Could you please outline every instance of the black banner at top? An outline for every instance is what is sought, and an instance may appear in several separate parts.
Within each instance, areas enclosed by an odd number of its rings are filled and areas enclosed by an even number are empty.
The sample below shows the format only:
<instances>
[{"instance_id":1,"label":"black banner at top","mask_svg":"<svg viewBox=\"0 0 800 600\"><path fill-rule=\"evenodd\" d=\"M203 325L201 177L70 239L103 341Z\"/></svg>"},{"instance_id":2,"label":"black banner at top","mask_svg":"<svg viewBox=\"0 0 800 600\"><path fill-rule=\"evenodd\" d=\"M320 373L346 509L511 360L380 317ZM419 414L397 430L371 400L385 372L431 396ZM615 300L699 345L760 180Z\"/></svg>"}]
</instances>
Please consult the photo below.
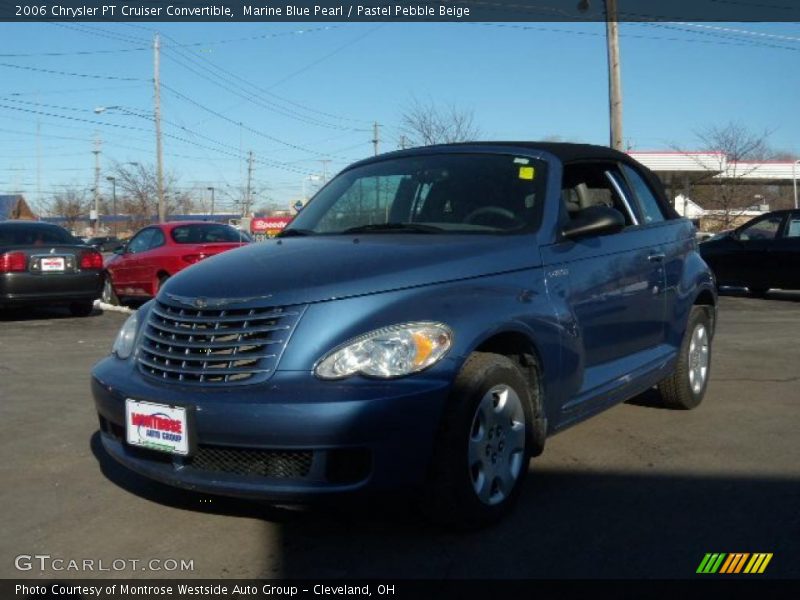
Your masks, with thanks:
<instances>
[{"instance_id":1,"label":"black banner at top","mask_svg":"<svg viewBox=\"0 0 800 600\"><path fill-rule=\"evenodd\" d=\"M123 0L61 0L17 1L0 0L0 20L33 22L40 21L213 22L358 22L372 21L393 22L550 22L605 21L607 6L613 11L616 3L616 19L620 21L670 22L691 21L740 22L751 21L774 22L800 22L800 2L796 0L615 0L476 0L180 0L143 0L127 2Z\"/></svg>"}]
</instances>

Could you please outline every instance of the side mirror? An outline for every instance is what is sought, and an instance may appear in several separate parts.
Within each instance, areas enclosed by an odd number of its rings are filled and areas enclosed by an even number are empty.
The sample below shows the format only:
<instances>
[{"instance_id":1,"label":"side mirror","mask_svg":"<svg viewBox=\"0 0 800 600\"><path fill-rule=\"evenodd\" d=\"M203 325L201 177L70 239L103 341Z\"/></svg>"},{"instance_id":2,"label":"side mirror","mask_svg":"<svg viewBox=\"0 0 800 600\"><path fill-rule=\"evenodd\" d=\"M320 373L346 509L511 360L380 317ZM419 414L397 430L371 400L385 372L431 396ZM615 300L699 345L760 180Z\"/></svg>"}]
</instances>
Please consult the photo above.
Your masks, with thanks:
<instances>
[{"instance_id":1,"label":"side mirror","mask_svg":"<svg viewBox=\"0 0 800 600\"><path fill-rule=\"evenodd\" d=\"M569 239L591 236L606 235L620 232L625 226L625 220L623 215L615 209L605 206L592 206L577 212L567 225L562 232L563 236Z\"/></svg>"},{"instance_id":2,"label":"side mirror","mask_svg":"<svg viewBox=\"0 0 800 600\"><path fill-rule=\"evenodd\" d=\"M121 255L125 253L126 251L126 245L121 245L113 250L113 254L117 255Z\"/></svg>"}]
</instances>

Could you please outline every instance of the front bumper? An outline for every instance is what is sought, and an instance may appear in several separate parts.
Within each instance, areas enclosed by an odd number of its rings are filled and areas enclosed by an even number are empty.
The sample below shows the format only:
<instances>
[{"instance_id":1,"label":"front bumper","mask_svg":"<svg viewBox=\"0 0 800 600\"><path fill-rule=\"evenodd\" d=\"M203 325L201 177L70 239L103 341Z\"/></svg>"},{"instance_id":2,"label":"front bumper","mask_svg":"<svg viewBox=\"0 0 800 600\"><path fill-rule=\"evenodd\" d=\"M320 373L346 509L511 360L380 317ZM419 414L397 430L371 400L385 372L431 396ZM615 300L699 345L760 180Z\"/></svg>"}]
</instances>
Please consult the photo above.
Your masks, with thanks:
<instances>
[{"instance_id":1,"label":"front bumper","mask_svg":"<svg viewBox=\"0 0 800 600\"><path fill-rule=\"evenodd\" d=\"M337 382L321 381L308 372L276 372L268 382L250 386L233 386L227 389L165 384L141 374L134 363L110 357L97 364L92 374L92 391L100 420L103 445L110 455L125 466L145 476L170 485L213 494L264 499L279 502L301 502L337 493L410 487L423 482L451 380L441 375L426 374L390 381L380 381L355 378ZM187 458L132 447L125 443L125 398L188 407L195 441L195 451Z\"/></svg>"}]
</instances>

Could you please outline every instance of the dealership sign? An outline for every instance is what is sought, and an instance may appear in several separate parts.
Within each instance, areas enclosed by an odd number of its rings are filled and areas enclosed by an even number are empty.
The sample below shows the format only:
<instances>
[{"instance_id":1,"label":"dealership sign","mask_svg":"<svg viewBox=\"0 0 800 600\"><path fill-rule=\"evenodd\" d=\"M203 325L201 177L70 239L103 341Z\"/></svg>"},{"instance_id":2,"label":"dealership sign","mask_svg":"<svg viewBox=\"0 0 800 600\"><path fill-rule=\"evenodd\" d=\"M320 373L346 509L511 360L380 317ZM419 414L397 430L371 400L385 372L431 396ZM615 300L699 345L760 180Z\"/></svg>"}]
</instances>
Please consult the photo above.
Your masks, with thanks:
<instances>
[{"instance_id":1,"label":"dealership sign","mask_svg":"<svg viewBox=\"0 0 800 600\"><path fill-rule=\"evenodd\" d=\"M255 235L263 235L267 237L273 237L279 233L292 220L291 217L256 217L251 220L251 233Z\"/></svg>"}]
</instances>

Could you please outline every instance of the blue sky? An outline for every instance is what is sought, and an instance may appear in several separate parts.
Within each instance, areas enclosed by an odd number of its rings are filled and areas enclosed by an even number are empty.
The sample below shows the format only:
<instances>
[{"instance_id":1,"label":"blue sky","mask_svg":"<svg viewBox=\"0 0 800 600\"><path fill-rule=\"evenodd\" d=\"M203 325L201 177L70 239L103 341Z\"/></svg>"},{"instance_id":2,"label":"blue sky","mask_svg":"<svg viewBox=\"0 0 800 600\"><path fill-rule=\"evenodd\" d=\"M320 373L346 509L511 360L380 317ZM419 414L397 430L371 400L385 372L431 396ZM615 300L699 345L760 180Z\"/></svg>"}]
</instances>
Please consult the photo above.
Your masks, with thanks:
<instances>
[{"instance_id":1,"label":"blue sky","mask_svg":"<svg viewBox=\"0 0 800 600\"><path fill-rule=\"evenodd\" d=\"M246 175L243 155L253 150L256 206L270 202L284 207L316 184L308 179L322 172L324 159L330 174L372 153L372 121L381 123L382 151L398 147L402 111L415 99L472 110L485 139L539 139L550 136L601 144L608 140L607 81L604 25L595 23L468 24L292 23L187 24L0 24L3 48L0 52L0 193L23 192L28 198L45 201L64 186L93 187L93 137L101 137L103 177L113 161L153 163L155 151L152 118L152 34L161 32L165 168L179 176L179 187L200 197L213 185L220 205L231 208ZM800 25L788 23L700 24L621 24L621 39L625 140L633 149L697 148L696 130L734 120L757 131L770 129L772 147L800 154L800 89L795 72L800 56ZM94 114L95 106L121 107Z\"/></svg>"}]
</instances>

